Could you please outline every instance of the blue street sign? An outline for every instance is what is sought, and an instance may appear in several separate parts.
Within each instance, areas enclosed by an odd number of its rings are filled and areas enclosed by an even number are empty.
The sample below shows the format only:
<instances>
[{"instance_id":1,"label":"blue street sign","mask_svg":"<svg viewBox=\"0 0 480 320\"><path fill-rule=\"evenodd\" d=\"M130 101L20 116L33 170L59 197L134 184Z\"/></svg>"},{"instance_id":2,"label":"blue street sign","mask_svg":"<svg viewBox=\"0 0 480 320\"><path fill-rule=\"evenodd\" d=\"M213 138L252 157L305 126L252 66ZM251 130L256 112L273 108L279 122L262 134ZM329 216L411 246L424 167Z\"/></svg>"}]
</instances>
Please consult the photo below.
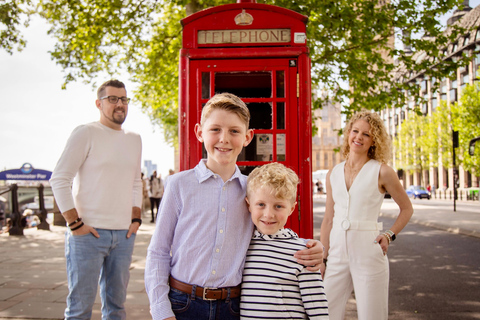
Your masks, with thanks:
<instances>
[{"instance_id":1,"label":"blue street sign","mask_svg":"<svg viewBox=\"0 0 480 320\"><path fill-rule=\"evenodd\" d=\"M0 172L0 180L19 180L38 181L42 181L49 180L53 172L39 169L34 169L30 163L24 163L20 169L13 169Z\"/></svg>"}]
</instances>

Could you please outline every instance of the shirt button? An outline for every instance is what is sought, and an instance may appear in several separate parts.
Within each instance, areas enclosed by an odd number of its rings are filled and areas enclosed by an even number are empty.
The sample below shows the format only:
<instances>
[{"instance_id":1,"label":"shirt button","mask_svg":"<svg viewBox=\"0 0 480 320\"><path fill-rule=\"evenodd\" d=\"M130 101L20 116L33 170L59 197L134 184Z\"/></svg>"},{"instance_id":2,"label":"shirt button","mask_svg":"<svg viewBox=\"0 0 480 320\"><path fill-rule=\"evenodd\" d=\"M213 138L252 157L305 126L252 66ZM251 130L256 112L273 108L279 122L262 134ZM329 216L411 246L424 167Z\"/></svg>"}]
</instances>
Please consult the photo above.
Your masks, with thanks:
<instances>
[{"instance_id":1,"label":"shirt button","mask_svg":"<svg viewBox=\"0 0 480 320\"><path fill-rule=\"evenodd\" d=\"M220 251L217 247L216 252L217 253L221 252Z\"/></svg>"},{"instance_id":2,"label":"shirt button","mask_svg":"<svg viewBox=\"0 0 480 320\"><path fill-rule=\"evenodd\" d=\"M223 191L227 190L226 189L226 187L223 187Z\"/></svg>"},{"instance_id":3,"label":"shirt button","mask_svg":"<svg viewBox=\"0 0 480 320\"><path fill-rule=\"evenodd\" d=\"M222 208L222 212L225 212L225 208Z\"/></svg>"},{"instance_id":4,"label":"shirt button","mask_svg":"<svg viewBox=\"0 0 480 320\"><path fill-rule=\"evenodd\" d=\"M220 233L222 234L223 233L223 229L220 229L219 232Z\"/></svg>"},{"instance_id":5,"label":"shirt button","mask_svg":"<svg viewBox=\"0 0 480 320\"><path fill-rule=\"evenodd\" d=\"M214 270L211 272L214 276L216 273L216 271Z\"/></svg>"}]
</instances>

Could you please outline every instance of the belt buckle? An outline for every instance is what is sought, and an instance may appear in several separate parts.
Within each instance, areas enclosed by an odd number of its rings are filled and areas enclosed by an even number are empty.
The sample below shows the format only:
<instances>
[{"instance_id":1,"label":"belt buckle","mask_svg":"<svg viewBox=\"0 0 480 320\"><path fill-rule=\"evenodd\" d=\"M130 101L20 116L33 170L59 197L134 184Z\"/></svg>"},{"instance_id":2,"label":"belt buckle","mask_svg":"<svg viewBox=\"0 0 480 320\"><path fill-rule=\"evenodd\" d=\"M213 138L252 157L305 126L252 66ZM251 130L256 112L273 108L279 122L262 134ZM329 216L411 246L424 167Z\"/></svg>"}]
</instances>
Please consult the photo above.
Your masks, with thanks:
<instances>
[{"instance_id":1,"label":"belt buckle","mask_svg":"<svg viewBox=\"0 0 480 320\"><path fill-rule=\"evenodd\" d=\"M342 229L346 231L347 230L350 228L351 224L349 220L348 219L344 219L341 223L341 225Z\"/></svg>"},{"instance_id":2,"label":"belt buckle","mask_svg":"<svg viewBox=\"0 0 480 320\"><path fill-rule=\"evenodd\" d=\"M216 300L218 299L207 298L206 296L207 292L207 290L216 290L217 288L204 287L203 290L202 299L207 301L211 301Z\"/></svg>"}]
</instances>

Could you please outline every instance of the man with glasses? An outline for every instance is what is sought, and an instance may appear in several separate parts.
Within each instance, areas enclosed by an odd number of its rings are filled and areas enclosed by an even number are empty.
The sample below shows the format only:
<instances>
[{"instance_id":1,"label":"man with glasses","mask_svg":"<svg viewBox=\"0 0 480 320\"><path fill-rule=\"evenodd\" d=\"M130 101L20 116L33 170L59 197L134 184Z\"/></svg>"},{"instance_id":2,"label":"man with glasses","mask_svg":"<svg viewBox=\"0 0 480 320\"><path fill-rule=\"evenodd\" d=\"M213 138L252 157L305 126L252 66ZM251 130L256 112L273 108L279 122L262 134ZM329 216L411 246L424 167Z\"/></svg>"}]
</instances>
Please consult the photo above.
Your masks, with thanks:
<instances>
[{"instance_id":1,"label":"man with glasses","mask_svg":"<svg viewBox=\"0 0 480 320\"><path fill-rule=\"evenodd\" d=\"M141 139L139 135L122 129L122 125L127 116L129 99L124 84L117 80L110 80L101 85L97 92L96 106L100 112L100 121L78 126L71 135L52 175L50 182L58 205L68 225L65 241L65 250L69 291L65 313L65 319L90 319L99 283L103 319L127 319L124 305L134 244L135 235L141 223L142 188L141 173Z\"/></svg>"}]
</instances>

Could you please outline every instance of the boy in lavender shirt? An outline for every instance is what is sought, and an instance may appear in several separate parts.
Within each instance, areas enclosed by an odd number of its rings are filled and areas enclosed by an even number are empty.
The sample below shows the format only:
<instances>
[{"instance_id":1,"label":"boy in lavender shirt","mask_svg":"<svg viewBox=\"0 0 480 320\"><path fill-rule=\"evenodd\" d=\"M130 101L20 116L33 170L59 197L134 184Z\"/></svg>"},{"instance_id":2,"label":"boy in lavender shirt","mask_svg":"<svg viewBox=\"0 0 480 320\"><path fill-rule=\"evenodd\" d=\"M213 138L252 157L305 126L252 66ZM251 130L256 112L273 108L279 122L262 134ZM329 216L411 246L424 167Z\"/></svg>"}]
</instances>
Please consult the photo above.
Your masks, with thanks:
<instances>
[{"instance_id":1,"label":"boy in lavender shirt","mask_svg":"<svg viewBox=\"0 0 480 320\"><path fill-rule=\"evenodd\" d=\"M196 137L204 146L207 152L207 159L201 160L195 168L175 174L167 179L155 231L148 249L145 273L145 283L153 319L220 319L224 320L239 319L240 287L245 257L253 230L253 226L244 200L247 177L241 173L236 164L237 156L253 139L253 130L249 129L250 114L244 102L232 94L224 93L213 96L202 110L201 122L195 126ZM316 241L311 241L306 249L296 253L299 262L305 265L319 265L322 261L322 246ZM319 266L311 269L318 270Z\"/></svg>"}]
</instances>

